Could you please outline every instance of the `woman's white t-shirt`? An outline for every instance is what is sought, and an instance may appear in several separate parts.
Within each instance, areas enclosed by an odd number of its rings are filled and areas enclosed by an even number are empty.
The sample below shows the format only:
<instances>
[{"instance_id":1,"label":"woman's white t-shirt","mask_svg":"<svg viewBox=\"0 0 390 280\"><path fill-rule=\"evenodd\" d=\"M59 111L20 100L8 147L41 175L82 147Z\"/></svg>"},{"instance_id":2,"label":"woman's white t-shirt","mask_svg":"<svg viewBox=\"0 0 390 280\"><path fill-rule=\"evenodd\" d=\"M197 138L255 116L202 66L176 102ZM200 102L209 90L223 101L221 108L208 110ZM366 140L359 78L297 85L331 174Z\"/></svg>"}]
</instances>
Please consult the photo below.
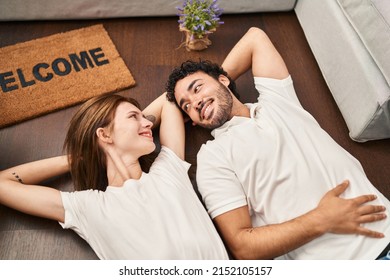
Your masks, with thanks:
<instances>
[{"instance_id":1,"label":"woman's white t-shirt","mask_svg":"<svg viewBox=\"0 0 390 280\"><path fill-rule=\"evenodd\" d=\"M62 199L65 210L65 222L60 224L65 228L72 229L88 242L100 259L228 259L225 248L211 220L196 194L187 174L190 164L177 157L175 153L166 147L162 147L161 151L151 167L149 173L143 173L139 180L127 180L122 187L114 187L108 186L106 191L89 190L69 193L61 192Z\"/></svg>"}]
</instances>

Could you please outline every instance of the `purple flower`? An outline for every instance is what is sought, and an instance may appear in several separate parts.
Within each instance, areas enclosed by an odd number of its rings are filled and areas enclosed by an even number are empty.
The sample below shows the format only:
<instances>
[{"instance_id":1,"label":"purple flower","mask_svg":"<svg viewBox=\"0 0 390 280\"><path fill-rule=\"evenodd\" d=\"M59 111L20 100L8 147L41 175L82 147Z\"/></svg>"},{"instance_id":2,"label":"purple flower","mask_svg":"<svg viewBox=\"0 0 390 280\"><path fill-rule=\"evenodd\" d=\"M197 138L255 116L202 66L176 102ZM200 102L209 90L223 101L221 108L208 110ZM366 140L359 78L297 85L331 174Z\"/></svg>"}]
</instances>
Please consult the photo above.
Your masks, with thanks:
<instances>
[{"instance_id":1,"label":"purple flower","mask_svg":"<svg viewBox=\"0 0 390 280\"><path fill-rule=\"evenodd\" d=\"M220 20L220 15L222 14L223 10L218 7L218 0L184 0L182 7L176 7L178 11L177 14L180 18L178 22L179 22L180 26L187 29L197 37L201 37L205 34L210 33L216 29L219 25L225 23Z\"/></svg>"}]
</instances>

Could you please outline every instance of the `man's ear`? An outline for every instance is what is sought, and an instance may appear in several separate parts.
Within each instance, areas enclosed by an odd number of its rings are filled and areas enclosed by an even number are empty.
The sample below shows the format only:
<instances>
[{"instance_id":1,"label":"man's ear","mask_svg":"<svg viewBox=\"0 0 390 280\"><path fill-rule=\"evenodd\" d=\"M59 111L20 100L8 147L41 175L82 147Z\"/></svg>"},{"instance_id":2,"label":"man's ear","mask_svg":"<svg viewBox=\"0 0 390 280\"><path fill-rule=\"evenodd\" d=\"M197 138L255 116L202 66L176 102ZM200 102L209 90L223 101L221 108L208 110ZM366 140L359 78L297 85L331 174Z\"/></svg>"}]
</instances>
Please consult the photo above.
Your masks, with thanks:
<instances>
[{"instance_id":1,"label":"man's ear","mask_svg":"<svg viewBox=\"0 0 390 280\"><path fill-rule=\"evenodd\" d=\"M112 139L107 128L103 128L101 127L97 129L96 132L97 137L104 143L112 143Z\"/></svg>"},{"instance_id":2,"label":"man's ear","mask_svg":"<svg viewBox=\"0 0 390 280\"><path fill-rule=\"evenodd\" d=\"M229 78L224 75L220 74L222 75L219 75L218 80L220 82L226 86L227 87L229 86L230 82Z\"/></svg>"}]
</instances>

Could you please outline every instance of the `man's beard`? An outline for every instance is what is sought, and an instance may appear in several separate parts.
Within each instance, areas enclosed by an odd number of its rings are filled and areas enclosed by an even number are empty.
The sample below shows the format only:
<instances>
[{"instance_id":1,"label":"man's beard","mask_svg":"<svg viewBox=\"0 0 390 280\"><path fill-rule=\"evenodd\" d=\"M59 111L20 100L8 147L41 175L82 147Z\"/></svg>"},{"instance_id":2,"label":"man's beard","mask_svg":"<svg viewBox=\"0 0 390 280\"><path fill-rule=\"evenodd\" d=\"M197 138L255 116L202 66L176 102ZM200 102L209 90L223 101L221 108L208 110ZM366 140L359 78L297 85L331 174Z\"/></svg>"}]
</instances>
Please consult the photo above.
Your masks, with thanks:
<instances>
[{"instance_id":1,"label":"man's beard","mask_svg":"<svg viewBox=\"0 0 390 280\"><path fill-rule=\"evenodd\" d=\"M217 110L210 123L199 123L200 126L210 129L214 129L219 127L223 125L229 118L232 110L233 100L233 99L230 92L223 84L219 82L219 85L217 89L217 94L216 98L218 101L218 106Z\"/></svg>"}]
</instances>

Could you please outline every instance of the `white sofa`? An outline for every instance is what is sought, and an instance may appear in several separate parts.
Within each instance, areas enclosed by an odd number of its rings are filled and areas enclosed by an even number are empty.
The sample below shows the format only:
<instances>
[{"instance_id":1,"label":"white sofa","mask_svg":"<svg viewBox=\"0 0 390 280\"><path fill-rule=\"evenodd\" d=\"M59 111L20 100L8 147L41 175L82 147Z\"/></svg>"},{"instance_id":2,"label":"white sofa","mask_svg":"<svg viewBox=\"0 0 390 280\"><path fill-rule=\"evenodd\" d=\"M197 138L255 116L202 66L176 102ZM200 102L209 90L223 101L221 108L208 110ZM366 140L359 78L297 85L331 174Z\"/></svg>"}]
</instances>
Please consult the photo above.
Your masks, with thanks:
<instances>
[{"instance_id":1,"label":"white sofa","mask_svg":"<svg viewBox=\"0 0 390 280\"><path fill-rule=\"evenodd\" d=\"M311 48L325 79L350 131L349 135L354 140L360 142L371 140L390 138L390 0L298 0L295 7L295 11Z\"/></svg>"},{"instance_id":2,"label":"white sofa","mask_svg":"<svg viewBox=\"0 0 390 280\"><path fill-rule=\"evenodd\" d=\"M315 57L333 96L345 120L350 132L350 136L353 140L361 142L386 138L390 137L390 0L219 0L220 7L224 9L224 13L268 12L277 11L290 11L294 9ZM182 0L37 0L33 1L19 0L0 0L0 21L27 20L93 19L100 18L148 16L172 16L177 14L176 6L181 6Z\"/></svg>"}]
</instances>

